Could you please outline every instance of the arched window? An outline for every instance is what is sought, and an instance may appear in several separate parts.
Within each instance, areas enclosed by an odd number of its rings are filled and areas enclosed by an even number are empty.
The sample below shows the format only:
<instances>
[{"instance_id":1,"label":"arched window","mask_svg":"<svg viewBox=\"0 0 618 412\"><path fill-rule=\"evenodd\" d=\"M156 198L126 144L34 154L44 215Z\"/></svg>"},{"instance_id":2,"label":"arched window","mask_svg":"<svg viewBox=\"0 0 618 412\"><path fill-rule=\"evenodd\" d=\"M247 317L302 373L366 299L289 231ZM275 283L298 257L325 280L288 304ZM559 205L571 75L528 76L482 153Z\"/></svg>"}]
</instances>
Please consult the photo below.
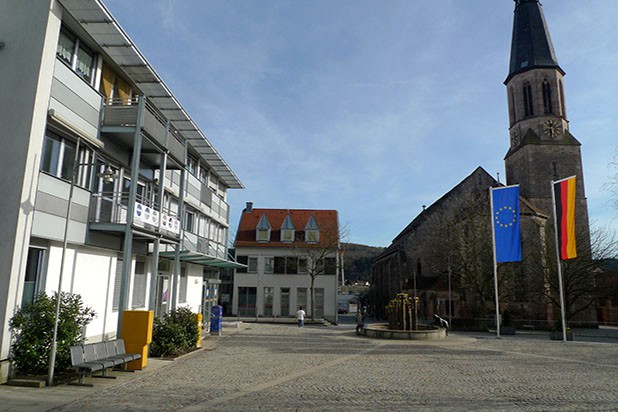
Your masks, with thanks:
<instances>
[{"instance_id":1,"label":"arched window","mask_svg":"<svg viewBox=\"0 0 618 412\"><path fill-rule=\"evenodd\" d=\"M560 103L561 111L562 112L561 115L566 119L567 116L566 111L566 107L564 93L562 80L559 80Z\"/></svg>"},{"instance_id":2,"label":"arched window","mask_svg":"<svg viewBox=\"0 0 618 412\"><path fill-rule=\"evenodd\" d=\"M553 113L552 106L551 91L551 87L548 81L545 79L542 84L543 106L544 112L545 114L549 114Z\"/></svg>"},{"instance_id":3,"label":"arched window","mask_svg":"<svg viewBox=\"0 0 618 412\"><path fill-rule=\"evenodd\" d=\"M530 82L526 81L523 86L524 109L524 112L525 116L530 116L534 115L532 90Z\"/></svg>"},{"instance_id":4,"label":"arched window","mask_svg":"<svg viewBox=\"0 0 618 412\"><path fill-rule=\"evenodd\" d=\"M510 107L511 125L513 125L517 120L515 98L514 92L512 87L510 87L510 92L511 102Z\"/></svg>"}]
</instances>

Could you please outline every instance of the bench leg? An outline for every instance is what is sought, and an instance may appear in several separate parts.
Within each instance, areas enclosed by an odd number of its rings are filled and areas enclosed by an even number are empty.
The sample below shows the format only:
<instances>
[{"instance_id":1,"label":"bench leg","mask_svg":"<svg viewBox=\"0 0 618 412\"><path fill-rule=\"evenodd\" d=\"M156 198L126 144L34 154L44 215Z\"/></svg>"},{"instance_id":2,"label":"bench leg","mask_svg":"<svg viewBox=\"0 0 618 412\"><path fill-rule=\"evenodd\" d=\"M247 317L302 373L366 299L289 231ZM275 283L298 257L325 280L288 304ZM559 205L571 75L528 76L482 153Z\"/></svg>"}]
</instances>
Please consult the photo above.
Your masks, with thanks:
<instances>
[{"instance_id":1,"label":"bench leg","mask_svg":"<svg viewBox=\"0 0 618 412\"><path fill-rule=\"evenodd\" d=\"M79 372L79 377L77 382L69 382L68 385L79 386L93 387L93 384L84 383L85 372L81 372L80 374Z\"/></svg>"}]
</instances>

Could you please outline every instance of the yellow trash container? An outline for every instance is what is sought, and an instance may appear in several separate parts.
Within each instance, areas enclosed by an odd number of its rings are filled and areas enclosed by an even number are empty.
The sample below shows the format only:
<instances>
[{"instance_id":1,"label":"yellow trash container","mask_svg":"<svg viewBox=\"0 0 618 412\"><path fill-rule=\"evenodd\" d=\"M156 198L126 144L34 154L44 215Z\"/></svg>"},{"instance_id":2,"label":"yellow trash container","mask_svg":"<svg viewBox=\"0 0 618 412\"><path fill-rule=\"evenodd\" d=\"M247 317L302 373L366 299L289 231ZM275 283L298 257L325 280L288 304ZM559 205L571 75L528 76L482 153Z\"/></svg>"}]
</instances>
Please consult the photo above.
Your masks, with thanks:
<instances>
[{"instance_id":1,"label":"yellow trash container","mask_svg":"<svg viewBox=\"0 0 618 412\"><path fill-rule=\"evenodd\" d=\"M124 311L122 320L121 337L124 340L127 353L137 353L141 354L141 359L135 360L127 364L127 369L132 370L141 370L147 365L148 351L148 346L152 341L152 334L154 315L154 311L150 310L148 311Z\"/></svg>"}]
</instances>

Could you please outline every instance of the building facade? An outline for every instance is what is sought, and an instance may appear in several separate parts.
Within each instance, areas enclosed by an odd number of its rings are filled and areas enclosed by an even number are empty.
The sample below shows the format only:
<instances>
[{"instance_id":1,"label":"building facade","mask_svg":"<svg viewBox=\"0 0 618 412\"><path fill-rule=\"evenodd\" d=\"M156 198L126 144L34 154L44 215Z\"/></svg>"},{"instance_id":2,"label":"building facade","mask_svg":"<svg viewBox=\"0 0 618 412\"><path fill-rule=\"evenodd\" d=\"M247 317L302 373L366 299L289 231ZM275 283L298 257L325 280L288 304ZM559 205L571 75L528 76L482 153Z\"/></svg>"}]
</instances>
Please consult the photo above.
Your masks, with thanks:
<instances>
[{"instance_id":1,"label":"building facade","mask_svg":"<svg viewBox=\"0 0 618 412\"><path fill-rule=\"evenodd\" d=\"M86 332L89 341L117 337L123 309L152 310L159 316L178 306L187 306L196 313L204 309L204 297L215 293L219 268L238 266L228 258L227 247L230 210L226 201L228 189L244 187L100 0L47 0L32 2L8 0L0 4L2 90L0 120L2 127L0 161L4 166L0 181L2 188L0 242L0 380L7 380L11 339L8 323L16 309L33 299L39 291L51 294L61 291L80 294L86 304L97 312Z\"/></svg>"},{"instance_id":2,"label":"building facade","mask_svg":"<svg viewBox=\"0 0 618 412\"><path fill-rule=\"evenodd\" d=\"M239 263L246 265L246 268L236 269L234 277L234 292L232 302L232 313L240 317L263 318L294 318L299 306L303 307L309 318L320 319L337 322L337 291L341 261L339 239L338 213L334 210L265 209L255 208L249 202L241 216L235 242L236 258Z\"/></svg>"}]
</instances>

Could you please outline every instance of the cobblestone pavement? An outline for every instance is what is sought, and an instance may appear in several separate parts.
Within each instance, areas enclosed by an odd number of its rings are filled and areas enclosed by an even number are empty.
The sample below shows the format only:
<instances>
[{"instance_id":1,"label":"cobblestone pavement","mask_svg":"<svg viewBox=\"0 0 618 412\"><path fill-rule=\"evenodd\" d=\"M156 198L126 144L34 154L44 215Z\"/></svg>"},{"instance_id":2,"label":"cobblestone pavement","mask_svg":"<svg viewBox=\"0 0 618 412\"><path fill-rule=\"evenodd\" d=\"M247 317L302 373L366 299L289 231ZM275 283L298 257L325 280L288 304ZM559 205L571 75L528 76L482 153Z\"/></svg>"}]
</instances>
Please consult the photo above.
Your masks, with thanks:
<instances>
[{"instance_id":1,"label":"cobblestone pavement","mask_svg":"<svg viewBox=\"0 0 618 412\"><path fill-rule=\"evenodd\" d=\"M86 396L52 410L57 412L80 411L343 411L490 411L618 411L618 343L565 342L522 336L494 338L487 335L483 338L453 333L446 340L425 342L373 340L356 336L350 326L298 328L292 325L249 324L241 332L219 338L215 350L200 350L143 374L137 374L109 386L101 387L96 380Z\"/></svg>"}]
</instances>

